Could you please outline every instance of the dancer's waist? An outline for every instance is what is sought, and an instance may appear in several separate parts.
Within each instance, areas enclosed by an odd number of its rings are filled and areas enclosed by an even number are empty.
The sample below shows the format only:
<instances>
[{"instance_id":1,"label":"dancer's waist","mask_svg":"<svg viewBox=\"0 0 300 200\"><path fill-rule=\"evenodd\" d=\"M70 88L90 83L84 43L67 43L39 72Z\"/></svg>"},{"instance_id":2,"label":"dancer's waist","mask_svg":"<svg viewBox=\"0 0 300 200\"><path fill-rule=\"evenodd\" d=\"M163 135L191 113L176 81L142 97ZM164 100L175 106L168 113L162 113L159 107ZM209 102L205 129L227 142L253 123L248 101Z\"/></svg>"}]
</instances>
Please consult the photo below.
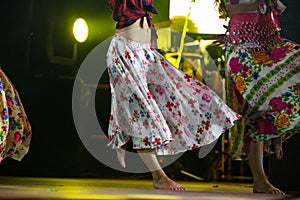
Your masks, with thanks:
<instances>
[{"instance_id":1,"label":"dancer's waist","mask_svg":"<svg viewBox=\"0 0 300 200\"><path fill-rule=\"evenodd\" d=\"M122 29L117 29L117 31L116 32L123 37L129 40L135 41L136 42L148 44L151 40L151 29L148 25L145 19L143 22L144 22L142 28L140 20L142 19L139 19L133 24L129 26Z\"/></svg>"}]
</instances>

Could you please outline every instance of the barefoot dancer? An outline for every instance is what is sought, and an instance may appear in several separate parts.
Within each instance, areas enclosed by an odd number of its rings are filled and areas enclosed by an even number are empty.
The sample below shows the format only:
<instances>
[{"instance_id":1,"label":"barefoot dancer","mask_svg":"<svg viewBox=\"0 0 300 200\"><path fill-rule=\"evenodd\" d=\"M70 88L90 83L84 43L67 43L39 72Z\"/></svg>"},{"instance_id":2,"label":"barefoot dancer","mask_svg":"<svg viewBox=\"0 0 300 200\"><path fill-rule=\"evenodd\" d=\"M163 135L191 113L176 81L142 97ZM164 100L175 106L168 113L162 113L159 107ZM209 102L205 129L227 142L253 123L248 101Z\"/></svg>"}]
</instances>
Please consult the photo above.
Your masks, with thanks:
<instances>
[{"instance_id":1,"label":"barefoot dancer","mask_svg":"<svg viewBox=\"0 0 300 200\"><path fill-rule=\"evenodd\" d=\"M110 140L109 146L117 150L117 155L121 165L125 168L125 151L123 147L130 139L141 158L152 173L154 188L177 190L185 190L185 188L168 178L157 161L156 155L170 155L194 149L213 142L240 117L228 107L214 92L201 82L185 74L174 67L160 54L152 47L156 40L156 33L153 29L151 13L157 13L152 4L152 0L109 0L113 13L113 18L117 23L116 32L111 42L107 55L107 63L112 97L111 112L108 135Z\"/></svg>"},{"instance_id":2,"label":"barefoot dancer","mask_svg":"<svg viewBox=\"0 0 300 200\"><path fill-rule=\"evenodd\" d=\"M279 0L215 0L216 4L219 5L219 11L222 18L230 18L227 34L225 40L225 57L230 79L241 108L240 112L245 118L245 135L244 139L246 152L251 170L253 175L254 183L253 192L264 193L285 194L282 191L275 187L268 181L264 172L262 160L263 155L272 145L276 156L279 160L283 155L281 143L289 137L299 131L300 121L300 49L299 45L291 41L281 38L279 32L280 27L276 15L282 13L285 7Z\"/></svg>"}]
</instances>

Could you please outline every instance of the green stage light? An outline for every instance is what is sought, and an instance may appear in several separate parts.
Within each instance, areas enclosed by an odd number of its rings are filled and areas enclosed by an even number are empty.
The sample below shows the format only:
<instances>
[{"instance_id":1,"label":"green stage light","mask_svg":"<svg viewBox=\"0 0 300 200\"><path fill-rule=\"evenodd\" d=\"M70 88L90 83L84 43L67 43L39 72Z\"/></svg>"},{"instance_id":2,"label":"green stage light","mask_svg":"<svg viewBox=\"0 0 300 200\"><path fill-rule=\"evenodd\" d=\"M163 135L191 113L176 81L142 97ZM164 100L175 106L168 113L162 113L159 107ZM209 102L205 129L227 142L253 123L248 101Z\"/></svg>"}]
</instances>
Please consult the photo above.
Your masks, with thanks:
<instances>
[{"instance_id":1,"label":"green stage light","mask_svg":"<svg viewBox=\"0 0 300 200\"><path fill-rule=\"evenodd\" d=\"M79 18L74 22L73 29L73 34L77 42L82 43L86 41L88 37L89 33L88 25L84 19L80 18Z\"/></svg>"}]
</instances>

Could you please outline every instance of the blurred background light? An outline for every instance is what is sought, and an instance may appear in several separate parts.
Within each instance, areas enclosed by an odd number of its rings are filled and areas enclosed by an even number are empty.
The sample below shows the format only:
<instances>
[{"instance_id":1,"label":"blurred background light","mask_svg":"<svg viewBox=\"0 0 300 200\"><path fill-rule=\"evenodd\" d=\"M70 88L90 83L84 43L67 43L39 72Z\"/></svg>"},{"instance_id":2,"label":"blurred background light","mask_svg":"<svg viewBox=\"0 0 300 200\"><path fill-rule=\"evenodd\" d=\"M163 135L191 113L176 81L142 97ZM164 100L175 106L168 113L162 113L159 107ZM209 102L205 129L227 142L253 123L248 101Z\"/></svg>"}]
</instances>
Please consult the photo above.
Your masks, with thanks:
<instances>
[{"instance_id":1,"label":"blurred background light","mask_svg":"<svg viewBox=\"0 0 300 200\"><path fill-rule=\"evenodd\" d=\"M214 5L214 0L197 0L193 3L190 15L190 20L192 20L198 28L198 33L207 34L218 34L225 33L226 29L222 25L227 24L225 20L219 19L219 14L216 7ZM170 19L177 16L187 16L188 14L189 8L192 2L192 0L170 0L170 11L169 15Z\"/></svg>"},{"instance_id":2,"label":"blurred background light","mask_svg":"<svg viewBox=\"0 0 300 200\"><path fill-rule=\"evenodd\" d=\"M83 18L79 18L74 22L73 29L73 33L76 40L77 41L80 43L82 43L86 41L88 37L89 33L89 30L88 25L84 19Z\"/></svg>"}]
</instances>

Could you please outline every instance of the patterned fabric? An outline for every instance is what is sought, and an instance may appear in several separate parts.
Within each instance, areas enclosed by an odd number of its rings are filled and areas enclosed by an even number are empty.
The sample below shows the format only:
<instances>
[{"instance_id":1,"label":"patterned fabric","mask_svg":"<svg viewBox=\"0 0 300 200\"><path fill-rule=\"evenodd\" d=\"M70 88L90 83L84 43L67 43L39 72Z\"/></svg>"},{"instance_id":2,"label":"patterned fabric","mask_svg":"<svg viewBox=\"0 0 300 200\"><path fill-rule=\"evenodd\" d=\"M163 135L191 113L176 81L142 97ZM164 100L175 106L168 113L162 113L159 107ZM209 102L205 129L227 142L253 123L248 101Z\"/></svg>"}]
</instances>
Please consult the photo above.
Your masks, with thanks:
<instances>
[{"instance_id":1,"label":"patterned fabric","mask_svg":"<svg viewBox=\"0 0 300 200\"><path fill-rule=\"evenodd\" d=\"M153 27L152 18L152 13L155 14L159 14L153 6L153 0L109 0L110 6L113 12L113 18L117 23L116 28L119 29L126 27L132 24L138 20L138 19L143 17L145 16L149 25L149 27Z\"/></svg>"},{"instance_id":2,"label":"patterned fabric","mask_svg":"<svg viewBox=\"0 0 300 200\"><path fill-rule=\"evenodd\" d=\"M116 33L111 42L107 55L108 70L110 81L112 100L108 135L110 140L109 146L113 148L119 148L132 139L134 149L142 149L149 148L156 149L158 155L163 155L174 154L197 148L215 141L223 132L232 126L234 121L238 119L239 115L232 111L218 96L218 95L201 82L185 74L171 65L165 58L149 45L136 42L126 39Z\"/></svg>"},{"instance_id":3,"label":"patterned fabric","mask_svg":"<svg viewBox=\"0 0 300 200\"><path fill-rule=\"evenodd\" d=\"M259 141L270 141L270 139L277 137L281 137L285 140L292 135L299 132L300 120L300 46L296 43L280 37L277 27L274 22L270 11L263 14L248 13L233 15L230 20L226 48L226 58L229 76L233 84L232 87L235 92L240 104L240 113L245 117L245 133L244 142L249 143ZM243 142L238 138L232 138L235 143L233 146L233 153L238 150L239 142ZM265 146L266 153L270 151L270 146ZM246 39L239 41L235 39L241 37Z\"/></svg>"},{"instance_id":4,"label":"patterned fabric","mask_svg":"<svg viewBox=\"0 0 300 200\"><path fill-rule=\"evenodd\" d=\"M28 151L31 138L31 127L25 112L19 96L16 90L8 78L0 68L0 110L1 114L0 121L0 163L4 158L9 157L19 161L23 158Z\"/></svg>"}]
</instances>

